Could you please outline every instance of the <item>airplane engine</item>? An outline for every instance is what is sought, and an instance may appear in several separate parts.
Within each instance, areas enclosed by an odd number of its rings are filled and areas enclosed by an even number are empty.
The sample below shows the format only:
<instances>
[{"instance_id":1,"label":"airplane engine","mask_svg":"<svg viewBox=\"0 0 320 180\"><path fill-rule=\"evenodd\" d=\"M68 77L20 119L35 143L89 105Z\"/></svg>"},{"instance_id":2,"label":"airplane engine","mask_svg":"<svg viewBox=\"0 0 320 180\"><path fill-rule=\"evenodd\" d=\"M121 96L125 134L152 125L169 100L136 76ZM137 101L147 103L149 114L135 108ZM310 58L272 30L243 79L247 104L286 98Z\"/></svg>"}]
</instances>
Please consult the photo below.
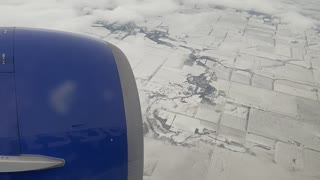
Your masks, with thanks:
<instances>
[{"instance_id":1,"label":"airplane engine","mask_svg":"<svg viewBox=\"0 0 320 180\"><path fill-rule=\"evenodd\" d=\"M0 180L18 180L22 179L31 180L61 180L66 179L78 180L82 179L99 180L142 180L143 168L143 139L141 109L135 80L127 58L120 49L111 44L93 38L75 34L56 31L25 28L7 28L0 28L0 125Z\"/></svg>"}]
</instances>

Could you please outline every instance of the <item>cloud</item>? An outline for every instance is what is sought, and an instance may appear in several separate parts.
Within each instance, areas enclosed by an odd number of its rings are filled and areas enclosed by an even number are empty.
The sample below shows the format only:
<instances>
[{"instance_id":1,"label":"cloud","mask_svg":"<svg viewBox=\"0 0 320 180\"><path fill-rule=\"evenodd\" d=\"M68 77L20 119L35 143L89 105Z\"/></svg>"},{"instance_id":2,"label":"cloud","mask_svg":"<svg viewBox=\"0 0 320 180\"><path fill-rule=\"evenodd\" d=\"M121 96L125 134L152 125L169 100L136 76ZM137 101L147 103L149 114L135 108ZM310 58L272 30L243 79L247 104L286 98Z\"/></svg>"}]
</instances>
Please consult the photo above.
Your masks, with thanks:
<instances>
[{"instance_id":1,"label":"cloud","mask_svg":"<svg viewBox=\"0 0 320 180\"><path fill-rule=\"evenodd\" d=\"M315 4L316 7L318 7L318 12L320 9L319 2L315 2L311 0L305 0L300 2L295 2L295 0L287 0L289 1L281 0L180 0L180 2L189 5L203 5L201 6L210 5L216 5L225 7L229 8L233 8L248 11L254 11L263 13L280 18L282 23L286 23L292 28L296 28L300 30L303 30L315 27L319 22L312 17L304 15L303 11L307 10L311 4Z\"/></svg>"},{"instance_id":2,"label":"cloud","mask_svg":"<svg viewBox=\"0 0 320 180\"><path fill-rule=\"evenodd\" d=\"M265 13L269 13L271 14L276 12L277 8L280 4L279 5L279 1L275 0L181 0L180 2L187 4L200 4L198 5L209 4L223 6L231 8L233 8L245 10L253 10Z\"/></svg>"},{"instance_id":3,"label":"cloud","mask_svg":"<svg viewBox=\"0 0 320 180\"><path fill-rule=\"evenodd\" d=\"M314 19L306 17L299 13L291 11L280 15L281 19L281 22L284 23L289 24L293 29L296 28L299 30L301 30L313 28L315 27L317 22Z\"/></svg>"},{"instance_id":4,"label":"cloud","mask_svg":"<svg viewBox=\"0 0 320 180\"><path fill-rule=\"evenodd\" d=\"M0 22L1 26L20 26L37 27L53 29L60 29L74 31L78 31L83 28L92 26L90 25L97 21L102 21L123 23L132 22L140 22L149 17L166 15L186 8L186 6L197 6L208 7L208 5L216 5L249 11L255 11L270 14L279 17L281 21L288 24L292 27L297 27L301 29L313 28L319 22L310 16L303 15L304 5L313 0L306 0L302 3L297 4L294 0L287 0L288 2L281 0L93 0L40 0L0 0Z\"/></svg>"}]
</instances>

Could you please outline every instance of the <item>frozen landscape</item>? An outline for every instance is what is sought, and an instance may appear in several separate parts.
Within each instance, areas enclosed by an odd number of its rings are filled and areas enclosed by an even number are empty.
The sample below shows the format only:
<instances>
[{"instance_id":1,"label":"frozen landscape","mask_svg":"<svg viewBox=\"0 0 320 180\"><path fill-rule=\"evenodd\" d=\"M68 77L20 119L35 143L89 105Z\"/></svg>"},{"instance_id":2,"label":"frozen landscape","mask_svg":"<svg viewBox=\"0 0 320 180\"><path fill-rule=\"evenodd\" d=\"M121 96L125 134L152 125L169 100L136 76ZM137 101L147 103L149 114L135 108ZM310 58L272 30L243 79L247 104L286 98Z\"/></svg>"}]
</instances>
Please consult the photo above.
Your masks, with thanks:
<instances>
[{"instance_id":1,"label":"frozen landscape","mask_svg":"<svg viewBox=\"0 0 320 180\"><path fill-rule=\"evenodd\" d=\"M145 142L145 179L286 179L320 179L320 107L319 96L320 74L319 32L312 30L293 32L277 18L253 12L245 12L217 7L203 8L190 9L159 17L151 18L140 24L129 23L124 25L101 23L94 24L95 32L99 29L99 37L118 46L125 51L134 70L138 85L144 118Z\"/></svg>"},{"instance_id":2,"label":"frozen landscape","mask_svg":"<svg viewBox=\"0 0 320 180\"><path fill-rule=\"evenodd\" d=\"M48 28L68 30L79 33L84 33L104 40L117 46L125 52L133 69L137 82L143 114L145 141L145 161L144 180L267 180L271 179L292 180L313 180L320 179L320 17L320 1L281 1L276 8L270 7L267 1L255 0L257 1L246 1L248 8L238 4L204 1L197 2L172 1L180 7L155 13L145 12L139 14L125 13L127 19L116 16L120 21L112 21L97 17L77 16L70 21L74 26L63 27L55 18L51 17L53 24ZM17 4L11 3L5 5L9 7L20 6L21 10L30 14L28 4L20 4L16 0ZM40 20L31 25L34 27L46 27L48 22ZM85 14L91 14L94 8L76 10ZM90 23L82 25L81 21L88 22L88 18ZM21 22L17 21L17 25L26 26ZM165 6L158 3L160 9ZM31 18L36 15L31 15L25 19ZM255 5L261 3L261 7Z\"/></svg>"}]
</instances>

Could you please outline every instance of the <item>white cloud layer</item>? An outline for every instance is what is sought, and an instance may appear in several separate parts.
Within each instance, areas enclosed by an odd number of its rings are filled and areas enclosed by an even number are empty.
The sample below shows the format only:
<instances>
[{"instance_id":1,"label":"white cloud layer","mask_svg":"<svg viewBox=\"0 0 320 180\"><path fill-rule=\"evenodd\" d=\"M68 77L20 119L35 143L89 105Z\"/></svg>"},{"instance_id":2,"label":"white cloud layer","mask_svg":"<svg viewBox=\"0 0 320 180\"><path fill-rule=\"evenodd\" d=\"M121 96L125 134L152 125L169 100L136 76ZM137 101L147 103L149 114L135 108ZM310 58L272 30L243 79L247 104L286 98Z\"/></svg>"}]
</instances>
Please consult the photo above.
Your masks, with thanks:
<instances>
[{"instance_id":1,"label":"white cloud layer","mask_svg":"<svg viewBox=\"0 0 320 180\"><path fill-rule=\"evenodd\" d=\"M205 7L209 5L217 5L225 7L258 12L270 14L280 18L282 23L286 23L292 26L293 28L306 29L312 28L319 24L319 21L312 17L312 14L306 15L305 10L307 5L314 4L320 9L319 2L312 0L299 1L291 0L274 0L27 0L0 0L0 26L20 26L37 27L75 31L88 26L97 21L119 22L120 23L143 21L146 17L155 16L159 16L181 10L188 6L200 6Z\"/></svg>"}]
</instances>

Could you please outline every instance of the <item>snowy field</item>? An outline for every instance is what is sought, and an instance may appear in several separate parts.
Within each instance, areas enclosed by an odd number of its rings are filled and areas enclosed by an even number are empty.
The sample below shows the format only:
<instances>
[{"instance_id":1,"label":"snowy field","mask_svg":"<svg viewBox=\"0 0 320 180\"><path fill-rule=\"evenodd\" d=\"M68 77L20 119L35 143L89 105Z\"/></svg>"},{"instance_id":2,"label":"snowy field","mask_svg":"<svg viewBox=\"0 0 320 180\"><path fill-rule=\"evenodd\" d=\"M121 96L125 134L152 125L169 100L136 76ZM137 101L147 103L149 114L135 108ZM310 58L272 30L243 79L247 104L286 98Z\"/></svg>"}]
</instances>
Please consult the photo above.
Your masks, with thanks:
<instances>
[{"instance_id":1,"label":"snowy field","mask_svg":"<svg viewBox=\"0 0 320 180\"><path fill-rule=\"evenodd\" d=\"M99 38L114 44L123 50L127 56L134 71L139 91L144 121L145 147L145 161L144 180L150 180L283 180L320 180L320 0L284 0L280 1L258 0L202 0L198 1L188 0L141 1L137 0L61 1L55 0L35 1L10 0L6 2L0 1L0 24L10 26L28 26L64 30L85 34Z\"/></svg>"}]
</instances>

